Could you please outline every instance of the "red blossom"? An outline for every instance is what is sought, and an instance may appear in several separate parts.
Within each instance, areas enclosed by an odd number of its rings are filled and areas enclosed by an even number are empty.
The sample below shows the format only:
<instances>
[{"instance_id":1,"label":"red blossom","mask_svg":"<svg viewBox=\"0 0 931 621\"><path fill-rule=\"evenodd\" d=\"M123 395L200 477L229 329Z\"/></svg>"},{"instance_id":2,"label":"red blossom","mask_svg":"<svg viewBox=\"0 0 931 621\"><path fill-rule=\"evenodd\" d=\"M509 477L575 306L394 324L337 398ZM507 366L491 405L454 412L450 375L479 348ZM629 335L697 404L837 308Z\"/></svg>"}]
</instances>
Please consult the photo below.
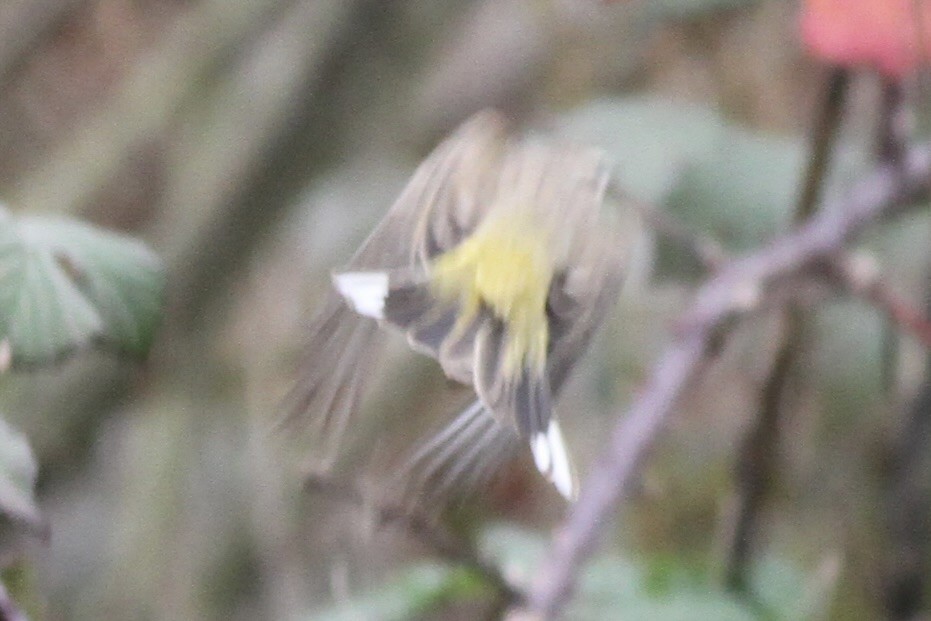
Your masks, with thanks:
<instances>
[{"instance_id":1,"label":"red blossom","mask_svg":"<svg viewBox=\"0 0 931 621\"><path fill-rule=\"evenodd\" d=\"M871 66L892 77L901 78L913 72L921 63L931 59L931 0L804 0L801 26L803 41L814 56L830 63L848 67L859 66Z\"/></svg>"}]
</instances>

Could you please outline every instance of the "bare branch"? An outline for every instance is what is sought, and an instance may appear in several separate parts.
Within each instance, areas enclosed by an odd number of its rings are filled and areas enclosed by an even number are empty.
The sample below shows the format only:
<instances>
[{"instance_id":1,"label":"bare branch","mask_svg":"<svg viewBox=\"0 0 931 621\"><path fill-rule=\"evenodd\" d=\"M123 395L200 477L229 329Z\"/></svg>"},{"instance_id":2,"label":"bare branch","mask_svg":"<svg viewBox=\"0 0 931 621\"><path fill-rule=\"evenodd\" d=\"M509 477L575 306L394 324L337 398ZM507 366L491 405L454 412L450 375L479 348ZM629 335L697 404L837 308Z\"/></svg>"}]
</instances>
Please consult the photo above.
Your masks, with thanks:
<instances>
[{"instance_id":1,"label":"bare branch","mask_svg":"<svg viewBox=\"0 0 931 621\"><path fill-rule=\"evenodd\" d=\"M552 619L562 610L571 595L580 565L594 552L601 534L680 395L696 374L715 333L725 321L755 308L761 302L766 286L776 278L790 276L841 250L845 242L870 224L901 209L903 205L926 195L931 181L931 149L927 145L907 151L897 167L881 166L855 184L844 199L829 203L800 228L779 238L760 250L733 261L697 291L692 305L680 323L673 341L657 362L647 384L628 412L617 424L606 447L582 486L580 497L555 538L548 558L542 566L524 609L513 613L512 619Z\"/></svg>"}]
</instances>

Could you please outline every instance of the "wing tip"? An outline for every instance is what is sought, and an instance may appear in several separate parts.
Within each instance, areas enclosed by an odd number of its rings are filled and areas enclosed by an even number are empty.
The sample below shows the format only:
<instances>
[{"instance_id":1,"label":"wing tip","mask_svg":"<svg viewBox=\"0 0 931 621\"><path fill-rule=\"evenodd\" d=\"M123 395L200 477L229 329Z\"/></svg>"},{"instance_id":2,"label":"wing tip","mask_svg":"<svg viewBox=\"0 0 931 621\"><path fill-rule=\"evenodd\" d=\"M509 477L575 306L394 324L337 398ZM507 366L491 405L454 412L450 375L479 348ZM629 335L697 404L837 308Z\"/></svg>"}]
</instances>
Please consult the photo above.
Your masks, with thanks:
<instances>
[{"instance_id":1,"label":"wing tip","mask_svg":"<svg viewBox=\"0 0 931 621\"><path fill-rule=\"evenodd\" d=\"M380 320L384 317L385 301L389 292L389 278L387 272L374 271L372 272L345 272L332 275L333 283L336 289L357 313Z\"/></svg>"}]
</instances>

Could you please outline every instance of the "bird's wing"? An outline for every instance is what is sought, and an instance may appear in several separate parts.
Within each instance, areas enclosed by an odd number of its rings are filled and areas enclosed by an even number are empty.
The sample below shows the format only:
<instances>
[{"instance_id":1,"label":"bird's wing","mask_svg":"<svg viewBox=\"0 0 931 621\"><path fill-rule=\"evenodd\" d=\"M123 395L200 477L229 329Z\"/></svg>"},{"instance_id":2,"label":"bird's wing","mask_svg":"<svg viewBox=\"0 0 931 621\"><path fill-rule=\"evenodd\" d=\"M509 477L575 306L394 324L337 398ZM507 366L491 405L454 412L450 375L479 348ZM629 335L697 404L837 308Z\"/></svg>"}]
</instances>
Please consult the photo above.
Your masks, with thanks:
<instances>
[{"instance_id":1,"label":"bird's wing","mask_svg":"<svg viewBox=\"0 0 931 621\"><path fill-rule=\"evenodd\" d=\"M480 400L476 400L462 411L451 423L421 444L418 450L400 471L400 497L405 498L405 504L417 504L421 509L442 508L449 498L470 491L493 475L500 465L512 456L518 444L516 435L491 415Z\"/></svg>"},{"instance_id":2,"label":"bird's wing","mask_svg":"<svg viewBox=\"0 0 931 621\"><path fill-rule=\"evenodd\" d=\"M640 232L639 222L625 211L620 223L611 221L619 219L611 217L601 220L598 225L599 235L579 236L569 256L574 257L556 277L547 301L547 314L550 331L550 339L547 363L549 380L554 396L559 394L579 357L587 348L592 337L618 299L630 266L632 252Z\"/></svg>"},{"instance_id":3,"label":"bird's wing","mask_svg":"<svg viewBox=\"0 0 931 621\"><path fill-rule=\"evenodd\" d=\"M451 136L439 145L416 170L407 185L381 222L360 247L344 269L348 271L415 267L437 252L450 248L478 221L491 175L496 165L495 158L505 140L507 125L501 116L493 112L482 112L466 122ZM311 322L303 358L299 365L299 379L282 404L283 423L311 422L321 436L339 435L362 395L362 384L381 344L376 323L353 312L336 291L331 291L323 308Z\"/></svg>"}]
</instances>

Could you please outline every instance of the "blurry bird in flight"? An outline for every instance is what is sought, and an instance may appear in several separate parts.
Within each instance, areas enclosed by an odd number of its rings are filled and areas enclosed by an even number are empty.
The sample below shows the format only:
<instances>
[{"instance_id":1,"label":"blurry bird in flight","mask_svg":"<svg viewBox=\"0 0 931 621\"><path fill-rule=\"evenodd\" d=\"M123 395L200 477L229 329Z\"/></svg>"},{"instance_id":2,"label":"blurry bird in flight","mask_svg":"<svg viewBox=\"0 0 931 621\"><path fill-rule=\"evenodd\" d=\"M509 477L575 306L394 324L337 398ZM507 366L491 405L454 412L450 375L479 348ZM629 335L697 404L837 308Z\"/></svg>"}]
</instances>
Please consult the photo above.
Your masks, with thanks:
<instances>
[{"instance_id":1,"label":"blurry bird in flight","mask_svg":"<svg viewBox=\"0 0 931 621\"><path fill-rule=\"evenodd\" d=\"M634 210L622 203L613 210L603 209L610 173L601 153L595 149L511 136L507 122L497 112L485 111L467 121L420 165L398 199L346 266L333 274L334 291L314 321L301 375L287 402L291 417L311 416L338 439L358 404L381 328L403 332L411 348L437 360L448 378L473 388L477 398L443 430L424 444L410 462L410 475L445 492L459 484L470 485L489 475L520 440L529 444L537 468L567 499L575 497L577 483L553 404L571 371L619 295L639 229Z\"/></svg>"}]
</instances>

